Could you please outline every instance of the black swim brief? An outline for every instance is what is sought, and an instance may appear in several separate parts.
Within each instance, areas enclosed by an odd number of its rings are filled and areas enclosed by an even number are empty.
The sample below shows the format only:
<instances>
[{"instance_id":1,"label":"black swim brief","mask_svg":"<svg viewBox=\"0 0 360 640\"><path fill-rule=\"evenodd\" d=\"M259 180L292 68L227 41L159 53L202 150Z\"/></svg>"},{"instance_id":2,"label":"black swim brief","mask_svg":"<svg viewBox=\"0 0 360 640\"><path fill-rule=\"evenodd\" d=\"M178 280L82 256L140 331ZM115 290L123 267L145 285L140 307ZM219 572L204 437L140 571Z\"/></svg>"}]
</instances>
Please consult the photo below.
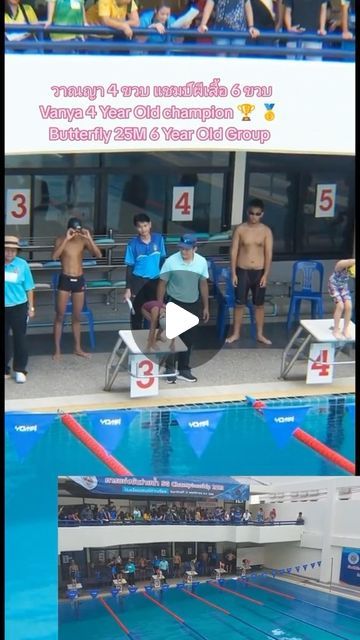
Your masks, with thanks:
<instances>
[{"instance_id":1,"label":"black swim brief","mask_svg":"<svg viewBox=\"0 0 360 640\"><path fill-rule=\"evenodd\" d=\"M265 298L265 287L260 287L260 282L264 273L264 269L259 270L257 269L244 269L237 267L236 272L238 283L235 289L235 300L237 305L247 305L249 289L251 291L253 304L256 306L263 306Z\"/></svg>"},{"instance_id":2,"label":"black swim brief","mask_svg":"<svg viewBox=\"0 0 360 640\"><path fill-rule=\"evenodd\" d=\"M77 277L66 275L68 274L61 273L59 277L57 289L63 291L74 293L79 293L85 291L85 280L83 275L77 276Z\"/></svg>"}]
</instances>

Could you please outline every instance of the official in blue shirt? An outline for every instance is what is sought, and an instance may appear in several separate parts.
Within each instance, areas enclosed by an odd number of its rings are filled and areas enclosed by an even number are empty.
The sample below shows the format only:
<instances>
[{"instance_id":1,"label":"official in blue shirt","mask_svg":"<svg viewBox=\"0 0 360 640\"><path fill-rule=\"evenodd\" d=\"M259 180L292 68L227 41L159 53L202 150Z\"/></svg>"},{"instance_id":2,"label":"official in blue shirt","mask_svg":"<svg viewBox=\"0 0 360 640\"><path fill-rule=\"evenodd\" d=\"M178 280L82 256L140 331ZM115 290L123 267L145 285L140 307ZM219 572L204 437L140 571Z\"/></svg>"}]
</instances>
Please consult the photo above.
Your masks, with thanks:
<instances>
[{"instance_id":1,"label":"official in blue shirt","mask_svg":"<svg viewBox=\"0 0 360 640\"><path fill-rule=\"evenodd\" d=\"M130 586L134 586L135 584L135 574L136 568L134 562L131 560L129 560L126 565L125 568L125 572L127 572L127 581Z\"/></svg>"},{"instance_id":2,"label":"official in blue shirt","mask_svg":"<svg viewBox=\"0 0 360 640\"><path fill-rule=\"evenodd\" d=\"M157 299L157 288L160 272L161 265L166 256L164 240L161 234L152 232L151 227L151 221L148 215L144 213L139 213L134 216L134 224L139 234L128 243L125 256L125 263L127 267L126 274L126 288L124 299L129 300L133 299L133 305L135 313L131 317L131 325L132 329L141 329L143 321L141 310L142 305L146 302Z\"/></svg>"},{"instance_id":3,"label":"official in blue shirt","mask_svg":"<svg viewBox=\"0 0 360 640\"><path fill-rule=\"evenodd\" d=\"M35 287L30 268L26 261L17 255L20 248L20 240L14 236L5 236L5 273L4 277L5 301L5 379L10 378L11 343L10 338L10 329L12 333L13 353L13 368L16 383L26 383L28 352L26 340L26 334L28 318L33 318L35 314L33 291Z\"/></svg>"}]
</instances>

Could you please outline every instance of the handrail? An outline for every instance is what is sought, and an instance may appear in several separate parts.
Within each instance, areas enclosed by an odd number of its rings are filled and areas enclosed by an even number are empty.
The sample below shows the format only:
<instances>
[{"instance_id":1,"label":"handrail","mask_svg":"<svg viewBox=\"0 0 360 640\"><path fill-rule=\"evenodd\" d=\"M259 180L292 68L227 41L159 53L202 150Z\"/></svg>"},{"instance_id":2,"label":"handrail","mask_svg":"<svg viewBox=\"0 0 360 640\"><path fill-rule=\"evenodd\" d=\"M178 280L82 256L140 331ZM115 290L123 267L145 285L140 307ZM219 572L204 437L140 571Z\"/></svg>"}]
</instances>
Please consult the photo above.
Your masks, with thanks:
<instances>
[{"instance_id":1,"label":"handrail","mask_svg":"<svg viewBox=\"0 0 360 640\"><path fill-rule=\"evenodd\" d=\"M149 29L137 28L132 28L135 39L113 40L106 41L102 36L108 36L118 34L117 30L112 28L94 25L86 26L67 26L51 25L45 29L44 24L5 24L5 33L27 33L34 34L37 39L9 40L5 39L6 51L52 51L56 53L71 51L105 52L109 51L116 52L129 51L134 53L161 52L170 54L174 52L181 53L202 53L216 55L218 51L243 53L247 55L281 57L295 56L300 51L274 46L271 42L321 42L325 44L345 42L341 35L328 34L324 37L314 33L301 33L269 31L261 33L256 40L249 39L249 32L220 30L210 30L205 33L201 33L194 29L170 29L162 36L163 42L136 42L136 36L151 36ZM355 49L342 49L324 48L320 50L304 47L301 51L301 56L320 56L324 59L328 58L351 61L355 61ZM99 42L91 41L57 40L43 39L51 33L99 36ZM209 42L209 38L220 38L232 39L241 37L247 40L245 45L220 45ZM174 42L173 38L181 38L184 42ZM194 40L198 41L194 44L188 44L187 40ZM259 47L256 43L260 43L265 46Z\"/></svg>"},{"instance_id":2,"label":"handrail","mask_svg":"<svg viewBox=\"0 0 360 640\"><path fill-rule=\"evenodd\" d=\"M62 520L58 520L58 525L64 527L97 526L105 526L109 525L114 526L133 526L164 525L187 526L253 526L265 527L270 526L282 526L297 525L296 521L278 521L261 522L251 521L247 523L241 522L233 522L217 520L187 521L178 521L159 520L145 521L139 520L135 521L125 522L114 520L107 521L103 520L84 520L80 522L76 521L60 519Z\"/></svg>"}]
</instances>

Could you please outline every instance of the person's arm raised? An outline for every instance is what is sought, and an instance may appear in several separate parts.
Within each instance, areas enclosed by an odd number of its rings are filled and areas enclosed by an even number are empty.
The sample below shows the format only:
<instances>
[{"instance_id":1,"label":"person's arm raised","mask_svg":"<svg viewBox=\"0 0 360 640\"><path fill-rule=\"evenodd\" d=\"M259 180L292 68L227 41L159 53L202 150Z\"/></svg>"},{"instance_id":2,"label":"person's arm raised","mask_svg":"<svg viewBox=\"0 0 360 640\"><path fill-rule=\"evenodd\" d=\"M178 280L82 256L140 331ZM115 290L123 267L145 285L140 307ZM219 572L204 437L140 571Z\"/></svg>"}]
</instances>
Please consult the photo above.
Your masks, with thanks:
<instances>
[{"instance_id":1,"label":"person's arm raised","mask_svg":"<svg viewBox=\"0 0 360 640\"><path fill-rule=\"evenodd\" d=\"M55 241L54 249L52 253L52 259L54 260L58 260L61 256L67 243L73 238L75 234L74 230L70 228L71 229L68 229L65 235L58 238Z\"/></svg>"}]
</instances>

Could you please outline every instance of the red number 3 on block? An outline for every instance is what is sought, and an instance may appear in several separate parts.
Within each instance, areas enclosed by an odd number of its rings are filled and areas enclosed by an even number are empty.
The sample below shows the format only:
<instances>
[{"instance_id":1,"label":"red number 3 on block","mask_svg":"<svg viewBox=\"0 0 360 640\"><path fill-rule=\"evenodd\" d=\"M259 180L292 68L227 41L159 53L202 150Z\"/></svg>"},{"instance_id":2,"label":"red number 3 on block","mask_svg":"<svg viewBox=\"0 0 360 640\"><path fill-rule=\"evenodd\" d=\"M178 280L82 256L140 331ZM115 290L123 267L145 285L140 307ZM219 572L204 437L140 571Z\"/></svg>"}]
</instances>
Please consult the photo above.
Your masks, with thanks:
<instances>
[{"instance_id":1,"label":"red number 3 on block","mask_svg":"<svg viewBox=\"0 0 360 640\"><path fill-rule=\"evenodd\" d=\"M143 373L144 377L149 375L150 376L153 372L153 362L150 360L145 359L147 360L142 360L138 365L139 370L143 369ZM137 386L141 388L142 389L146 389L152 386L152 385L154 381L154 377L150 377L147 380L137 380L136 382Z\"/></svg>"}]
</instances>

